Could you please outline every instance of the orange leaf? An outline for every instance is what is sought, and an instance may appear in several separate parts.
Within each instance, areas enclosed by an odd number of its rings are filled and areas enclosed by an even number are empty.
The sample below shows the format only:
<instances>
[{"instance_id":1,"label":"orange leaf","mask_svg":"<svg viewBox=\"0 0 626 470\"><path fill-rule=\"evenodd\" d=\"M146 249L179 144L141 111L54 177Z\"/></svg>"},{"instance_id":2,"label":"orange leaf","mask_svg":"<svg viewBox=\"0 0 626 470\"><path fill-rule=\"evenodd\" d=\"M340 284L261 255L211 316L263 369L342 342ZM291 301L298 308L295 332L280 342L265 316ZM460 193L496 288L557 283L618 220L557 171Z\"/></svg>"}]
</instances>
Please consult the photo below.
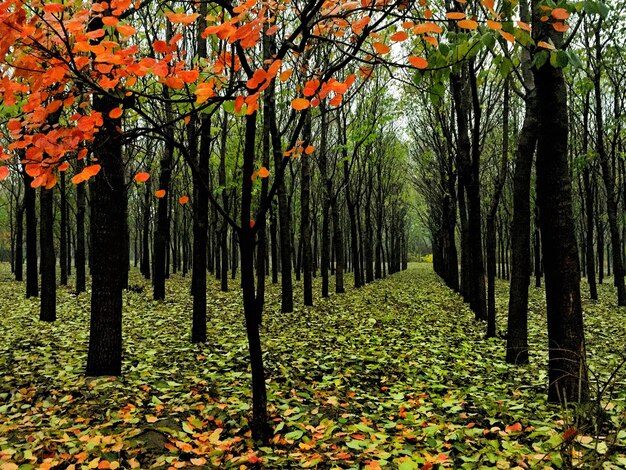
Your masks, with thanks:
<instances>
[{"instance_id":1,"label":"orange leaf","mask_svg":"<svg viewBox=\"0 0 626 470\"><path fill-rule=\"evenodd\" d=\"M291 77L292 73L292 69L290 69L283 71L279 76L279 80L282 82L284 82L288 80Z\"/></svg>"},{"instance_id":2,"label":"orange leaf","mask_svg":"<svg viewBox=\"0 0 626 470\"><path fill-rule=\"evenodd\" d=\"M200 16L198 13L188 14L180 13L166 12L165 15L171 23L191 24Z\"/></svg>"},{"instance_id":3,"label":"orange leaf","mask_svg":"<svg viewBox=\"0 0 626 470\"><path fill-rule=\"evenodd\" d=\"M291 105L292 108L299 111L307 108L310 106L310 102L308 99L302 98L299 98L292 100Z\"/></svg>"},{"instance_id":4,"label":"orange leaf","mask_svg":"<svg viewBox=\"0 0 626 470\"><path fill-rule=\"evenodd\" d=\"M515 43L515 37L511 34L507 32L503 31L499 31L500 35L505 39L513 44Z\"/></svg>"},{"instance_id":5,"label":"orange leaf","mask_svg":"<svg viewBox=\"0 0 626 470\"><path fill-rule=\"evenodd\" d=\"M179 198L179 203L182 205L187 204L189 201L189 197L185 195Z\"/></svg>"},{"instance_id":6,"label":"orange leaf","mask_svg":"<svg viewBox=\"0 0 626 470\"><path fill-rule=\"evenodd\" d=\"M101 169L101 165L97 164L96 164L85 167L82 172L87 178L88 179L89 178L97 175Z\"/></svg>"},{"instance_id":7,"label":"orange leaf","mask_svg":"<svg viewBox=\"0 0 626 470\"><path fill-rule=\"evenodd\" d=\"M241 112L241 110L245 102L245 98L241 95L239 96L237 96L235 100L235 110L237 113Z\"/></svg>"},{"instance_id":8,"label":"orange leaf","mask_svg":"<svg viewBox=\"0 0 626 470\"><path fill-rule=\"evenodd\" d=\"M65 162L60 165L59 164L58 171L59 171L63 172L67 170L70 166L71 165L67 162Z\"/></svg>"},{"instance_id":9,"label":"orange leaf","mask_svg":"<svg viewBox=\"0 0 626 470\"><path fill-rule=\"evenodd\" d=\"M552 17L558 20L564 20L568 19L570 15L568 11L566 9L562 8L554 8L551 13Z\"/></svg>"},{"instance_id":10,"label":"orange leaf","mask_svg":"<svg viewBox=\"0 0 626 470\"><path fill-rule=\"evenodd\" d=\"M313 153L315 151L315 147L311 145L308 145L305 149L305 154L309 155Z\"/></svg>"},{"instance_id":11,"label":"orange leaf","mask_svg":"<svg viewBox=\"0 0 626 470\"><path fill-rule=\"evenodd\" d=\"M365 16L359 20L353 23L352 23L351 27L352 31L356 34L360 34L363 30L369 23L370 22L370 18L369 16Z\"/></svg>"},{"instance_id":12,"label":"orange leaf","mask_svg":"<svg viewBox=\"0 0 626 470\"><path fill-rule=\"evenodd\" d=\"M403 31L399 31L391 35L390 39L393 41L399 42L404 41L409 37L407 33Z\"/></svg>"},{"instance_id":13,"label":"orange leaf","mask_svg":"<svg viewBox=\"0 0 626 470\"><path fill-rule=\"evenodd\" d=\"M119 21L119 19L115 17L111 16L105 16L107 17L103 17L102 20L103 24L107 26L116 26Z\"/></svg>"},{"instance_id":14,"label":"orange leaf","mask_svg":"<svg viewBox=\"0 0 626 470\"><path fill-rule=\"evenodd\" d=\"M116 25L116 30L123 36L131 36L135 34L136 33L136 29L132 26L124 24L120 24Z\"/></svg>"},{"instance_id":15,"label":"orange leaf","mask_svg":"<svg viewBox=\"0 0 626 470\"><path fill-rule=\"evenodd\" d=\"M166 53L168 50L168 46L166 42L162 40L158 40L153 43L153 47L156 53Z\"/></svg>"},{"instance_id":16,"label":"orange leaf","mask_svg":"<svg viewBox=\"0 0 626 470\"><path fill-rule=\"evenodd\" d=\"M487 27L492 30L497 30L497 31L501 30L503 26L502 25L500 22L491 20L487 20Z\"/></svg>"},{"instance_id":17,"label":"orange leaf","mask_svg":"<svg viewBox=\"0 0 626 470\"><path fill-rule=\"evenodd\" d=\"M43 7L44 11L48 13L61 13L64 9L64 5L59 3L50 3L52 4L48 4Z\"/></svg>"},{"instance_id":18,"label":"orange leaf","mask_svg":"<svg viewBox=\"0 0 626 470\"><path fill-rule=\"evenodd\" d=\"M551 50L555 50L555 46L545 41L539 41L537 44L537 46L545 49Z\"/></svg>"},{"instance_id":19,"label":"orange leaf","mask_svg":"<svg viewBox=\"0 0 626 470\"><path fill-rule=\"evenodd\" d=\"M554 30L555 30L558 32L564 33L568 31L570 26L562 22L555 22L553 25Z\"/></svg>"},{"instance_id":20,"label":"orange leaf","mask_svg":"<svg viewBox=\"0 0 626 470\"><path fill-rule=\"evenodd\" d=\"M458 22L458 27L465 29L473 30L477 29L478 25L476 21L468 19L466 19Z\"/></svg>"},{"instance_id":21,"label":"orange leaf","mask_svg":"<svg viewBox=\"0 0 626 470\"><path fill-rule=\"evenodd\" d=\"M122 116L123 112L123 111L120 107L116 107L109 112L109 117L113 119L116 119Z\"/></svg>"},{"instance_id":22,"label":"orange leaf","mask_svg":"<svg viewBox=\"0 0 626 470\"><path fill-rule=\"evenodd\" d=\"M409 56L408 60L412 66L417 68L419 69L423 69L427 68L429 64L427 60L421 57L415 56Z\"/></svg>"},{"instance_id":23,"label":"orange leaf","mask_svg":"<svg viewBox=\"0 0 626 470\"><path fill-rule=\"evenodd\" d=\"M79 173L72 178L72 183L76 185L82 183L86 180L85 176L81 173Z\"/></svg>"},{"instance_id":24,"label":"orange leaf","mask_svg":"<svg viewBox=\"0 0 626 470\"><path fill-rule=\"evenodd\" d=\"M437 34L441 33L444 29L442 27L434 23L430 22L425 23L416 25L413 29L413 33L418 34L434 33Z\"/></svg>"},{"instance_id":25,"label":"orange leaf","mask_svg":"<svg viewBox=\"0 0 626 470\"><path fill-rule=\"evenodd\" d=\"M0 181L1 181L7 178L9 174L9 167L7 166L4 166L0 167Z\"/></svg>"},{"instance_id":26,"label":"orange leaf","mask_svg":"<svg viewBox=\"0 0 626 470\"><path fill-rule=\"evenodd\" d=\"M155 196L160 199L161 198L165 197L166 193L166 190L162 189L160 189L155 192Z\"/></svg>"},{"instance_id":27,"label":"orange leaf","mask_svg":"<svg viewBox=\"0 0 626 470\"><path fill-rule=\"evenodd\" d=\"M258 174L260 178L266 178L270 175L270 171L264 166L259 169Z\"/></svg>"},{"instance_id":28,"label":"orange leaf","mask_svg":"<svg viewBox=\"0 0 626 470\"><path fill-rule=\"evenodd\" d=\"M134 180L141 183L145 182L150 178L150 174L146 172L140 172L135 175Z\"/></svg>"},{"instance_id":29,"label":"orange leaf","mask_svg":"<svg viewBox=\"0 0 626 470\"><path fill-rule=\"evenodd\" d=\"M515 432L519 432L522 431L522 427L521 423L518 422L514 424L506 427L505 429L507 433Z\"/></svg>"},{"instance_id":30,"label":"orange leaf","mask_svg":"<svg viewBox=\"0 0 626 470\"><path fill-rule=\"evenodd\" d=\"M424 36L423 39L427 42L434 47L438 47L438 43L439 45L437 38L430 36Z\"/></svg>"},{"instance_id":31,"label":"orange leaf","mask_svg":"<svg viewBox=\"0 0 626 470\"><path fill-rule=\"evenodd\" d=\"M530 25L529 24L522 21L517 21L517 24L519 28L528 32L531 32L532 29Z\"/></svg>"},{"instance_id":32,"label":"orange leaf","mask_svg":"<svg viewBox=\"0 0 626 470\"><path fill-rule=\"evenodd\" d=\"M465 13L461 12L447 12L446 15L447 19L452 20L460 20L465 18L466 17Z\"/></svg>"},{"instance_id":33,"label":"orange leaf","mask_svg":"<svg viewBox=\"0 0 626 470\"><path fill-rule=\"evenodd\" d=\"M390 52L390 47L380 42L377 42L373 43L373 48L380 54L386 54Z\"/></svg>"}]
</instances>

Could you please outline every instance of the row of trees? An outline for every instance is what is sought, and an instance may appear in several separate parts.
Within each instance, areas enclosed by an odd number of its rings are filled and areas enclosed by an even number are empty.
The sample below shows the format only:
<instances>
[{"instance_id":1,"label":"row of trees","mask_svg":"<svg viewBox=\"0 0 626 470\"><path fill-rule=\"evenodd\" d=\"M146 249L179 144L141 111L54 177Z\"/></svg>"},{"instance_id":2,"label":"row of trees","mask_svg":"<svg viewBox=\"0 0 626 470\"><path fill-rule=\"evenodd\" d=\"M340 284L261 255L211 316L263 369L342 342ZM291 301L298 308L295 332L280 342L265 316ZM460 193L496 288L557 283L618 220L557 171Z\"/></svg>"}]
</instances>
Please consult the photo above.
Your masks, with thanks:
<instances>
[{"instance_id":1,"label":"row of trees","mask_svg":"<svg viewBox=\"0 0 626 470\"><path fill-rule=\"evenodd\" d=\"M531 36L522 31L514 38L528 47L512 50L505 37L489 44L486 51L469 42L468 60L450 71L431 77L431 99L424 97L412 120L414 164L417 172L416 186L427 202L435 269L450 287L459 291L470 304L478 319L487 321L487 337L496 336L495 277L511 279L507 331L507 361L514 364L528 363L528 290L532 272L538 287L545 276L550 344L550 400L584 400L589 394L586 382L584 335L580 288L581 269L586 274L591 299L597 299L597 285L612 268L617 305L624 306L624 217L624 166L621 156L624 147L623 80L621 53L620 5L614 11L598 1L583 5L573 32L565 38L557 24L571 14L565 9L554 9L550 14L539 4L521 1L519 7L521 21L533 24ZM529 47L531 37L540 48Z\"/></svg>"},{"instance_id":2,"label":"row of trees","mask_svg":"<svg viewBox=\"0 0 626 470\"><path fill-rule=\"evenodd\" d=\"M292 272L302 276L305 304L312 303L312 276L319 266L323 296L329 295L331 272L337 293L344 292L344 270L352 269L356 286L406 267L411 236L406 137L397 125L408 122L423 178L417 180L429 203L435 268L452 288L460 289L479 319L488 319L490 335L495 331L493 298L495 220L504 191L511 118L515 113L514 91L525 103L525 116L517 147L513 194L512 285L528 286L528 273L517 270L528 262L530 167L537 144L537 193L551 341L550 398L585 398L584 356L578 263L569 169L567 88L562 68L574 59L563 36L571 12L603 13L595 0L559 7L521 2L518 12L511 3L479 2L330 2L326 1L161 3L116 0L88 5L7 1L0 2L1 89L7 118L1 159L9 162L0 175L7 183L15 240L12 251L16 275L21 272L21 238L25 233L27 296L37 295L37 187L39 192L39 228L42 320L54 320L56 274L55 243L59 246L63 283L74 251L77 290L84 290L86 261L91 272L91 319L87 375L119 375L122 362L122 290L128 286L128 268L133 259L152 280L154 300L165 299L168 271L190 269L193 300L192 342L206 340L206 277L209 270L228 288L228 273L239 268L252 374L253 405L251 427L254 438L264 441L269 434L260 333L267 275L281 282L283 312L293 310ZM512 289L521 299L510 303L509 350L517 362L524 362L524 289ZM489 294L485 293L482 163L487 146L493 149L495 185L487 216L486 245ZM407 71L408 107L397 103L400 93L388 80L397 65ZM493 142L496 116L502 116L501 153ZM461 227L460 280L456 242L457 208ZM491 64L499 64L501 83L488 75ZM485 93L491 93L502 106L484 105ZM68 189L65 172L71 172L76 191Z\"/></svg>"}]
</instances>

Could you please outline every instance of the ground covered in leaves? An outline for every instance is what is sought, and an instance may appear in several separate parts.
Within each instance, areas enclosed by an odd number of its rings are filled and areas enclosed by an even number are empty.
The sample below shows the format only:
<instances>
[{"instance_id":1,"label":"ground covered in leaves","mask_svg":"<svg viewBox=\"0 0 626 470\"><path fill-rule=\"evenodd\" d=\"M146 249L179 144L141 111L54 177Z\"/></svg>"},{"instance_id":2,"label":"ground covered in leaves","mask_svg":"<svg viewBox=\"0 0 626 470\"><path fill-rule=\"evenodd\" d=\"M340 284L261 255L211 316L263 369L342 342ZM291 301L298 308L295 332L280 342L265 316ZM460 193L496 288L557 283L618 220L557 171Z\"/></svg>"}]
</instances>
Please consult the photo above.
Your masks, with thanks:
<instances>
[{"instance_id":1,"label":"ground covered in leaves","mask_svg":"<svg viewBox=\"0 0 626 470\"><path fill-rule=\"evenodd\" d=\"M626 309L617 309L611 286L602 285L600 303L585 302L589 360L599 401L581 410L564 410L546 403L545 307L542 290L531 288L531 365L517 369L504 364L504 339L484 340L484 329L458 296L444 287L425 263L389 278L329 299L315 298L315 308L302 307L298 290L296 311L287 315L279 312L279 289L270 285L262 333L270 409L274 434L271 445L255 449L247 425L250 409L249 378L240 289L220 293L217 284L210 280L208 342L204 345L190 344L191 303L188 279L176 274L168 282L168 301L152 302L149 284L133 272L130 282L144 291L124 293L124 376L117 378L85 378L89 314L89 294L74 295L71 288L59 288L58 322L50 325L38 321L38 299L23 299L23 285L11 281L6 266L1 269L0 293L0 469L91 468L397 468L404 470L419 468L626 468L626 381L622 370L611 376L626 350ZM508 287L503 281L498 288L499 328L504 331Z\"/></svg>"}]
</instances>

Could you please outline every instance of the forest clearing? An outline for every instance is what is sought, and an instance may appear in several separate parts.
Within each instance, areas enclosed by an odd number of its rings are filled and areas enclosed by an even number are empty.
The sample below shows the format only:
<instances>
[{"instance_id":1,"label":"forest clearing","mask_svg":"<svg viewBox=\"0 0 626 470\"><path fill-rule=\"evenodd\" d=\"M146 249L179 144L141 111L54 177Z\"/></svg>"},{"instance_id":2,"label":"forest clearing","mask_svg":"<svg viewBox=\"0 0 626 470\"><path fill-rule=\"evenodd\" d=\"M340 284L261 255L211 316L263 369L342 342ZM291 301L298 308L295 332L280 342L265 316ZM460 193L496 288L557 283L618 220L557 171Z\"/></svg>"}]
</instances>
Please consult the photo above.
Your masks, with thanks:
<instances>
[{"instance_id":1,"label":"forest clearing","mask_svg":"<svg viewBox=\"0 0 626 470\"><path fill-rule=\"evenodd\" d=\"M70 288L59 289L59 321L42 326L37 320L37 301L24 300L18 282L0 283L2 312L12 311L0 321L6 339L0 348L2 379L0 415L0 444L3 468L12 468L5 462L17 462L21 468L53 468L62 462L71 465L98 468L190 468L251 468L258 460L264 468L422 468L429 463L447 468L547 468L563 468L563 456L573 455L581 468L591 468L607 458L617 469L626 464L626 430L624 426L626 395L624 370L615 377L601 398L603 414L600 433L546 400L546 320L542 289L530 288L530 365L519 368L505 364L503 338L484 339L484 331L462 299L444 286L426 264L412 264L408 270L331 299L315 298L316 307L297 306L291 314L280 313L278 291L271 288L262 333L268 377L269 413L273 428L272 445L254 448L247 425L250 395L246 340L240 315L241 293L220 293L218 281L211 281L207 343L194 346L187 341L190 306L188 279L176 274L171 281L171 301L155 302L149 298L148 284L136 275L131 279L146 291L125 293L123 377L117 378L85 378L89 303L87 294L74 295ZM612 310L608 286L602 285L599 302L585 302L590 369L594 372L593 387L604 385L623 357L626 324ZM499 313L505 312L507 285L498 283ZM505 319L499 314L500 331Z\"/></svg>"}]
</instances>

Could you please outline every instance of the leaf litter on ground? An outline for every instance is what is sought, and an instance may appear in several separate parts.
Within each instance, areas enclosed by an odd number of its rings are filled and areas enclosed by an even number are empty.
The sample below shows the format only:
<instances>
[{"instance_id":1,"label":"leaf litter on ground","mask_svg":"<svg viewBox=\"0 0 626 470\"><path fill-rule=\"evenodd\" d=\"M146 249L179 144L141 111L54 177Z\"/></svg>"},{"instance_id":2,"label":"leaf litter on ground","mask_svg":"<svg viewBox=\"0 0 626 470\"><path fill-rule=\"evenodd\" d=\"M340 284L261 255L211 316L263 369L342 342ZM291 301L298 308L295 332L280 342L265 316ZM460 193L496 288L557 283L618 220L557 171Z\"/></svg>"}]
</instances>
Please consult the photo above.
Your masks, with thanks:
<instances>
[{"instance_id":1,"label":"leaf litter on ground","mask_svg":"<svg viewBox=\"0 0 626 470\"><path fill-rule=\"evenodd\" d=\"M484 339L484 328L458 295L448 290L426 264L413 264L408 270L328 299L319 297L319 279L315 279L315 307L301 306L302 290L296 285L294 313L281 313L279 286L268 285L262 337L267 377L269 411L274 433L269 446L254 447L247 424L250 413L250 383L241 294L234 280L228 293L220 292L218 282L209 279L207 344L190 344L191 302L188 278L175 273L167 283L167 301L151 301L150 283L131 271L131 283L136 289L124 293L124 360L122 377L93 378L84 376L89 326L89 293L74 295L71 287L58 288L58 321L49 325L38 320L38 299L24 299L22 284L11 281L6 265L0 275L0 325L5 339L0 343L0 469L167 468L397 468L404 470L423 468L557 468L607 458L606 468L626 468L625 394L625 374L619 370L601 398L604 426L596 432L576 428L567 411L546 402L547 371L545 303L542 290L530 287L530 365L515 368L504 362L505 339ZM615 304L611 285L603 284L600 302L585 302L588 351L593 378L602 384L622 360L626 344L626 324ZM499 330L505 330L509 284L499 280L497 290Z\"/></svg>"}]
</instances>

